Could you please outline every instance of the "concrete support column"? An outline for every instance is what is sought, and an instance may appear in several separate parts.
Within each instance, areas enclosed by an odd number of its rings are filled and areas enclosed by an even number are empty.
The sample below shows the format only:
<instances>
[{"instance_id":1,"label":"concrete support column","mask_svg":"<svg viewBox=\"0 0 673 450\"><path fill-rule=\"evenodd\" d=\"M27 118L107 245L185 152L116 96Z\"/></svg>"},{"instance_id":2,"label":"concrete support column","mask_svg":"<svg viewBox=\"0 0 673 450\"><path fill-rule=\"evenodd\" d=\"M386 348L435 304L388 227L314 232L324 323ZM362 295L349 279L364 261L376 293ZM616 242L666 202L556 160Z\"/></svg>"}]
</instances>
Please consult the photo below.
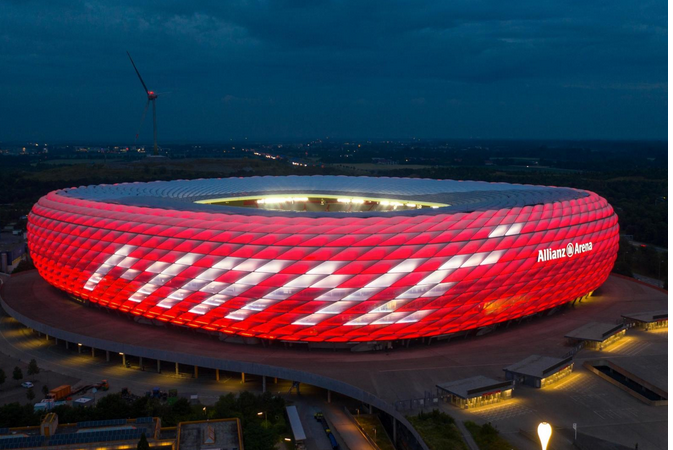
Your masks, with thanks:
<instances>
[{"instance_id":1,"label":"concrete support column","mask_svg":"<svg viewBox=\"0 0 673 450\"><path fill-rule=\"evenodd\" d=\"M175 375L178 376L179 376L179 363L176 362L175 365Z\"/></svg>"},{"instance_id":2,"label":"concrete support column","mask_svg":"<svg viewBox=\"0 0 673 450\"><path fill-rule=\"evenodd\" d=\"M78 353L82 354L81 353L82 345L80 344L78 344Z\"/></svg>"},{"instance_id":3,"label":"concrete support column","mask_svg":"<svg viewBox=\"0 0 673 450\"><path fill-rule=\"evenodd\" d=\"M194 368L194 372L193 377L196 379L198 379L198 366L195 365Z\"/></svg>"},{"instance_id":4,"label":"concrete support column","mask_svg":"<svg viewBox=\"0 0 673 450\"><path fill-rule=\"evenodd\" d=\"M327 390L327 402L330 403L331 403L331 390Z\"/></svg>"},{"instance_id":5,"label":"concrete support column","mask_svg":"<svg viewBox=\"0 0 673 450\"><path fill-rule=\"evenodd\" d=\"M161 373L161 361L159 360L157 360L157 373Z\"/></svg>"},{"instance_id":6,"label":"concrete support column","mask_svg":"<svg viewBox=\"0 0 673 450\"><path fill-rule=\"evenodd\" d=\"M107 349L106 352L106 362L110 362L110 353Z\"/></svg>"},{"instance_id":7,"label":"concrete support column","mask_svg":"<svg viewBox=\"0 0 673 450\"><path fill-rule=\"evenodd\" d=\"M122 364L125 368L126 364L126 358L124 353L121 354L122 358Z\"/></svg>"},{"instance_id":8,"label":"concrete support column","mask_svg":"<svg viewBox=\"0 0 673 450\"><path fill-rule=\"evenodd\" d=\"M58 345L58 338L55 338L55 344Z\"/></svg>"},{"instance_id":9,"label":"concrete support column","mask_svg":"<svg viewBox=\"0 0 673 450\"><path fill-rule=\"evenodd\" d=\"M92 358L95 358L95 348L93 347L91 347L91 354Z\"/></svg>"},{"instance_id":10,"label":"concrete support column","mask_svg":"<svg viewBox=\"0 0 673 450\"><path fill-rule=\"evenodd\" d=\"M396 432L397 427L397 425L396 427L397 422L396 418L393 417L393 444L396 445L397 445L397 430Z\"/></svg>"},{"instance_id":11,"label":"concrete support column","mask_svg":"<svg viewBox=\"0 0 673 450\"><path fill-rule=\"evenodd\" d=\"M274 384L277 384L278 380L278 378L276 377L274 377Z\"/></svg>"},{"instance_id":12,"label":"concrete support column","mask_svg":"<svg viewBox=\"0 0 673 450\"><path fill-rule=\"evenodd\" d=\"M65 341L65 347L67 351L69 348L69 342L67 341Z\"/></svg>"},{"instance_id":13,"label":"concrete support column","mask_svg":"<svg viewBox=\"0 0 673 450\"><path fill-rule=\"evenodd\" d=\"M216 381L219 382L220 380L220 373L219 369L216 369Z\"/></svg>"},{"instance_id":14,"label":"concrete support column","mask_svg":"<svg viewBox=\"0 0 673 450\"><path fill-rule=\"evenodd\" d=\"M241 383L245 383L245 373L243 372L241 372Z\"/></svg>"},{"instance_id":15,"label":"concrete support column","mask_svg":"<svg viewBox=\"0 0 673 450\"><path fill-rule=\"evenodd\" d=\"M143 357L139 357L139 365L141 370L143 370Z\"/></svg>"},{"instance_id":16,"label":"concrete support column","mask_svg":"<svg viewBox=\"0 0 673 450\"><path fill-rule=\"evenodd\" d=\"M373 414L373 411L371 403L369 406L368 404L369 410L369 414Z\"/></svg>"},{"instance_id":17,"label":"concrete support column","mask_svg":"<svg viewBox=\"0 0 673 450\"><path fill-rule=\"evenodd\" d=\"M48 341L49 339L49 335L45 335L46 340Z\"/></svg>"},{"instance_id":18,"label":"concrete support column","mask_svg":"<svg viewBox=\"0 0 673 450\"><path fill-rule=\"evenodd\" d=\"M262 393L265 393L266 391L266 376L263 376L262 379Z\"/></svg>"}]
</instances>

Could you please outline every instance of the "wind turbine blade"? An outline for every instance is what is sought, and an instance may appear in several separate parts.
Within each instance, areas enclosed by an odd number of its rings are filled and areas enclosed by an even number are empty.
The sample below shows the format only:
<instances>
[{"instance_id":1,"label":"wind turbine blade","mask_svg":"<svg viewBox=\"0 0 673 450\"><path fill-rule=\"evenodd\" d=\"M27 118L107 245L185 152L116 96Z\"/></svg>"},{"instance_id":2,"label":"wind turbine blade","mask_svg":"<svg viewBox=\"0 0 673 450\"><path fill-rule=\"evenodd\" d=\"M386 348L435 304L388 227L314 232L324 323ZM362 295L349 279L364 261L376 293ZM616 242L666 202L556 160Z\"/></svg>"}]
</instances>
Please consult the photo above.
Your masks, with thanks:
<instances>
[{"instance_id":1,"label":"wind turbine blade","mask_svg":"<svg viewBox=\"0 0 673 450\"><path fill-rule=\"evenodd\" d=\"M130 53L127 50L127 54L129 57L137 75L145 90L145 93L149 95L149 91L146 86L134 62L131 57Z\"/></svg>"},{"instance_id":2,"label":"wind turbine blade","mask_svg":"<svg viewBox=\"0 0 673 450\"><path fill-rule=\"evenodd\" d=\"M149 106L150 101L149 98L145 106L141 119L135 139L135 143L137 143L138 137L146 116L147 111Z\"/></svg>"}]
</instances>

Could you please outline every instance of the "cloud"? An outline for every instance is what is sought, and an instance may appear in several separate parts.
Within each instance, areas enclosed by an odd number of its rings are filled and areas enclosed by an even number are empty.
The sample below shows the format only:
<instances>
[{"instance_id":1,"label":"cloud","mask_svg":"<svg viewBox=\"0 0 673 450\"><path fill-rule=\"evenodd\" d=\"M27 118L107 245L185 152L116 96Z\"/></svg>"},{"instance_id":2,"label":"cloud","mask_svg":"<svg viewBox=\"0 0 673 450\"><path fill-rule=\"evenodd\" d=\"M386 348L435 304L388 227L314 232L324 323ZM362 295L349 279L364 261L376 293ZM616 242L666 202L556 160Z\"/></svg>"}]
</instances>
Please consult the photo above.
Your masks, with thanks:
<instances>
[{"instance_id":1,"label":"cloud","mask_svg":"<svg viewBox=\"0 0 673 450\"><path fill-rule=\"evenodd\" d=\"M616 120L596 122L596 136L640 135L666 137L666 126L657 116L665 115L667 76L667 11L664 2L592 1L526 1L354 0L274 0L107 2L96 0L66 1L0 1L0 92L5 106L0 106L0 121L13 125L0 132L0 141L35 132L25 123L37 119L45 136L58 136L71 129L53 117L65 117L88 125L80 128L89 136L124 136L132 121L121 113L134 108L139 89L124 52L130 50L151 89L174 91L173 97L160 100L166 132L177 139L192 136L226 137L232 134L282 130L289 135L319 135L327 130L335 136L374 130L383 135L403 131L415 135L447 133L454 136L469 127L485 137L515 127L522 136L533 136L538 130L525 125L538 119L519 107L543 103L559 111L577 111L556 129L559 135L574 127L569 121L585 122L610 103ZM462 127L449 128L435 116L452 118L456 105L473 105L474 111L461 111ZM496 105L516 106L518 114L507 114L501 125L494 124ZM427 103L410 117L405 109L421 99ZM627 103L619 103L618 97L626 89L634 93ZM174 111L180 111L180 120L171 118ZM272 128L260 125L279 120ZM643 111L651 111L652 117L643 118ZM228 117L225 126L216 117ZM598 97L585 96L589 89ZM346 117L361 117L357 123ZM646 120L649 125L631 123ZM396 122L406 117L402 127Z\"/></svg>"}]
</instances>

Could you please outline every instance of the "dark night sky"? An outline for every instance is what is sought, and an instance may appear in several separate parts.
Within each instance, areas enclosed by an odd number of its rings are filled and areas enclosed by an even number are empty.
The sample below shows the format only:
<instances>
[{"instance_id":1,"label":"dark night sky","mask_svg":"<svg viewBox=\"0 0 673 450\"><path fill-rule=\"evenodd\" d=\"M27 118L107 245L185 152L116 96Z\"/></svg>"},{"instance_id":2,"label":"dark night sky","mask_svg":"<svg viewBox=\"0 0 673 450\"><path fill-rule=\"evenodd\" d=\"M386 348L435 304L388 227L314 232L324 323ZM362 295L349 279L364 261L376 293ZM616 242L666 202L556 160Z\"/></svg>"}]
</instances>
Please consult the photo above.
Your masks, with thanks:
<instances>
[{"instance_id":1,"label":"dark night sky","mask_svg":"<svg viewBox=\"0 0 673 450\"><path fill-rule=\"evenodd\" d=\"M582 0L448 1L444 0L372 1L283 0L273 1L130 1L0 0L0 141L25 140L133 140L146 99L125 53L128 48L151 90L170 93L157 99L160 142L237 139L388 138L471 138L667 139L667 3L662 0ZM146 120L142 134L149 140L151 120Z\"/></svg>"}]
</instances>

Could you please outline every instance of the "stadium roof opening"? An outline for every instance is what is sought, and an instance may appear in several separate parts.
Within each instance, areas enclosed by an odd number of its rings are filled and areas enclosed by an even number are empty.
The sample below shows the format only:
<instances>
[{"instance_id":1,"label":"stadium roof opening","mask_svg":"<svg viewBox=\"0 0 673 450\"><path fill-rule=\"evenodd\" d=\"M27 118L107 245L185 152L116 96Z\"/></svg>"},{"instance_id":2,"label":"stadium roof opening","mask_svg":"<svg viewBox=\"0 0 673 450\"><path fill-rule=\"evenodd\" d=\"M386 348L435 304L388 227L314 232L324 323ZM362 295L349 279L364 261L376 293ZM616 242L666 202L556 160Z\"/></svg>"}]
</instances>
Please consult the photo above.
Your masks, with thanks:
<instances>
[{"instance_id":1,"label":"stadium roof opening","mask_svg":"<svg viewBox=\"0 0 673 450\"><path fill-rule=\"evenodd\" d=\"M288 195L249 196L211 199L197 201L197 203L261 209L277 211L312 212L369 212L373 211L388 212L431 208L435 209L448 206L448 204L439 203L377 198L366 198L359 196L353 196L322 194L299 194Z\"/></svg>"}]
</instances>

